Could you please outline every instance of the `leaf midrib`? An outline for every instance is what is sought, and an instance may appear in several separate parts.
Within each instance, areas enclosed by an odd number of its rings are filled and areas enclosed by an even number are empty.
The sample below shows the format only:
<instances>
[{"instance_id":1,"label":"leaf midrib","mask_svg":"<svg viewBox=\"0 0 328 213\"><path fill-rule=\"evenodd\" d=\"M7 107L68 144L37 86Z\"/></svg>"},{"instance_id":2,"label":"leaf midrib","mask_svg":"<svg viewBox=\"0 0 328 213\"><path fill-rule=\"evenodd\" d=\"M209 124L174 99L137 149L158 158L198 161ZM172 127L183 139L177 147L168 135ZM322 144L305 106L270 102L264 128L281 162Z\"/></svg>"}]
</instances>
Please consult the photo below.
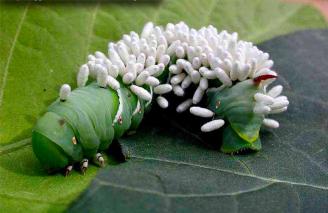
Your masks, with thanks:
<instances>
[{"instance_id":1,"label":"leaf midrib","mask_svg":"<svg viewBox=\"0 0 328 213\"><path fill-rule=\"evenodd\" d=\"M20 20L14 37L11 48L10 47L9 53L4 70L4 72L2 80L2 85L0 89L0 109L1 109L4 93L5 88L6 86L7 78L12 57L13 57L13 53L15 49L17 41L18 38L23 24L25 20L28 9L30 4L27 4L25 8L24 9L22 16Z\"/></svg>"},{"instance_id":2,"label":"leaf midrib","mask_svg":"<svg viewBox=\"0 0 328 213\"><path fill-rule=\"evenodd\" d=\"M327 190L328 190L328 186L324 186L299 182L290 181L277 179L275 178L270 178L259 176L257 176L251 173L246 173L219 168L215 168L199 164L195 164L181 161L170 160L166 159L149 157L145 157L136 155L131 155L128 157L142 160L155 161L159 161L159 162L172 164L190 166L198 168L207 169L222 172L231 174L239 176L243 176L253 178L255 178L263 181L277 183L283 183L293 185L309 187L318 189Z\"/></svg>"},{"instance_id":3,"label":"leaf midrib","mask_svg":"<svg viewBox=\"0 0 328 213\"><path fill-rule=\"evenodd\" d=\"M219 193L221 192L215 193L205 193L201 194L193 193L188 194L170 193L165 193L160 191L154 190L147 190L142 188L136 187L131 187L126 185L118 184L106 181L100 180L99 178L95 178L96 183L100 185L107 186L124 189L129 191L133 191L137 192L144 193L161 196L172 198L185 198L206 197L212 197L233 196L237 196L246 193L254 192L255 191L264 189L276 183L274 182L270 182L261 186L252 188L248 190L244 190L228 193Z\"/></svg>"}]
</instances>

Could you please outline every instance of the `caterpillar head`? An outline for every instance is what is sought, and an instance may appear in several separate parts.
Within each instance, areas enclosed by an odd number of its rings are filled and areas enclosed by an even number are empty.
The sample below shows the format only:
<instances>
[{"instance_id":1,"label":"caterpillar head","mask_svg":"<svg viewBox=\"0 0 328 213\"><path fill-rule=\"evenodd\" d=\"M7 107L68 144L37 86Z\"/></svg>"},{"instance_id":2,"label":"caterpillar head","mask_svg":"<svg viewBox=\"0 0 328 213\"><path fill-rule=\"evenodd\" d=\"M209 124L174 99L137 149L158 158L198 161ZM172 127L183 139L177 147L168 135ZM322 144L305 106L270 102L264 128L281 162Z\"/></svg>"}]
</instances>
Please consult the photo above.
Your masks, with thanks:
<instances>
[{"instance_id":1,"label":"caterpillar head","mask_svg":"<svg viewBox=\"0 0 328 213\"><path fill-rule=\"evenodd\" d=\"M52 112L48 112L39 119L33 131L32 138L32 142L33 150L39 160L44 167L50 171L54 171L63 168L72 163L75 158L79 158L81 154L80 146L76 146L76 140L74 136L74 132L70 125L61 117L56 114Z\"/></svg>"},{"instance_id":2,"label":"caterpillar head","mask_svg":"<svg viewBox=\"0 0 328 213\"><path fill-rule=\"evenodd\" d=\"M223 143L221 147L221 151L227 153L237 153L246 150L252 150L257 151L261 149L261 144L259 136L259 132L263 122L265 119L265 112L259 112L256 110L259 105L264 108L269 107L273 104L273 98L264 94L266 89L262 83L267 80L277 78L273 75L260 76L260 77L239 82L232 86L219 91L211 92L208 93L209 100L209 104L208 108L212 110L215 114L215 118L222 119L227 121L223 131ZM262 102L258 102L257 98L259 94L268 99L266 104L261 98Z\"/></svg>"}]
</instances>

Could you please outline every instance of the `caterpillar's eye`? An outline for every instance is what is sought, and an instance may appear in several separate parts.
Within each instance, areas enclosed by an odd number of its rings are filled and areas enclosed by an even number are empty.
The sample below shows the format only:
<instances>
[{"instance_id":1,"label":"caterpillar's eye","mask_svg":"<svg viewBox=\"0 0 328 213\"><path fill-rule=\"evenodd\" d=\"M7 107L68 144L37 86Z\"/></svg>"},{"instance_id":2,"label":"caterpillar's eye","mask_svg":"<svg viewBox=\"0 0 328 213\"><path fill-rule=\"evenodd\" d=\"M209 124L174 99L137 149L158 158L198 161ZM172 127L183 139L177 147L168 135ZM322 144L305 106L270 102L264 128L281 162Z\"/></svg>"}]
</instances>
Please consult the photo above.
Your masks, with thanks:
<instances>
[{"instance_id":1,"label":"caterpillar's eye","mask_svg":"<svg viewBox=\"0 0 328 213\"><path fill-rule=\"evenodd\" d=\"M219 100L216 102L216 106L215 106L217 110L220 106L221 104L221 102Z\"/></svg>"},{"instance_id":2,"label":"caterpillar's eye","mask_svg":"<svg viewBox=\"0 0 328 213\"><path fill-rule=\"evenodd\" d=\"M75 137L76 136L72 137L72 140L71 140L74 145L78 144L77 143L77 141Z\"/></svg>"}]
</instances>

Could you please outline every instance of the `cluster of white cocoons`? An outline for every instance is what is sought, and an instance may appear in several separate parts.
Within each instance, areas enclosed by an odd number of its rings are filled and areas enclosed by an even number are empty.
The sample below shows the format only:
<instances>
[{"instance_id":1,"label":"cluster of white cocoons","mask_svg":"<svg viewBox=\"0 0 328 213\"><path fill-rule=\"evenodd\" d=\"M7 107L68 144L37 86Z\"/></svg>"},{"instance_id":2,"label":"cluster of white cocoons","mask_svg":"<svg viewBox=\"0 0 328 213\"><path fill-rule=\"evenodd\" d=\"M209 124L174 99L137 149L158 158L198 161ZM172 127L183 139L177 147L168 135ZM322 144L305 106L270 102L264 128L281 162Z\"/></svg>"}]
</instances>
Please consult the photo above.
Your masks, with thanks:
<instances>
[{"instance_id":1,"label":"cluster of white cocoons","mask_svg":"<svg viewBox=\"0 0 328 213\"><path fill-rule=\"evenodd\" d=\"M188 98L176 107L176 111L180 113L189 109L192 114L202 117L213 118L214 112L198 106L209 87L209 81L219 81L223 84L219 89L232 86L234 81L243 81L247 79L252 79L265 74L278 75L270 69L273 65L273 61L269 59L269 54L261 51L250 42L238 40L238 33L218 32L214 26L203 27L198 30L191 28L182 22L175 24L169 23L165 27L157 26L150 22L144 26L141 35L134 32L123 35L122 39L115 43L109 42L107 54L98 51L93 55L89 55L87 64L82 65L77 76L77 83L79 87L84 86L90 77L96 79L100 87L109 87L115 90L120 89L120 84L117 78L122 79L123 83L129 86L132 92L140 98L150 103L156 94L156 101L160 107L166 108L170 105L164 95L172 91L176 96L184 97L186 89L195 84L195 90L192 97ZM259 93L254 97L257 103L254 109L255 113L267 114L280 112L286 110L288 102L285 96L280 96L282 86L276 86L265 94ZM210 121L201 127L202 132L209 132L224 126L224 120L219 119ZM165 83L161 83L158 78L165 69L169 69L169 77ZM264 125L271 127L278 127L279 123L271 119L264 119ZM69 93L61 92L69 89L65 87L60 92L63 101ZM149 85L150 91L145 89L145 85ZM176 63L172 64L172 59L176 59ZM267 80L268 84L272 82Z\"/></svg>"},{"instance_id":2,"label":"cluster of white cocoons","mask_svg":"<svg viewBox=\"0 0 328 213\"><path fill-rule=\"evenodd\" d=\"M256 102L254 109L253 108L254 113L267 115L268 114L275 114L280 113L286 111L289 104L289 102L286 96L282 96L280 95L283 89L282 85L278 85L271 88L268 92L265 92L265 94L261 93L257 93L253 96ZM279 127L279 123L273 119L265 118L263 122L264 125L271 128L277 128ZM265 90L266 91L266 87Z\"/></svg>"}]
</instances>

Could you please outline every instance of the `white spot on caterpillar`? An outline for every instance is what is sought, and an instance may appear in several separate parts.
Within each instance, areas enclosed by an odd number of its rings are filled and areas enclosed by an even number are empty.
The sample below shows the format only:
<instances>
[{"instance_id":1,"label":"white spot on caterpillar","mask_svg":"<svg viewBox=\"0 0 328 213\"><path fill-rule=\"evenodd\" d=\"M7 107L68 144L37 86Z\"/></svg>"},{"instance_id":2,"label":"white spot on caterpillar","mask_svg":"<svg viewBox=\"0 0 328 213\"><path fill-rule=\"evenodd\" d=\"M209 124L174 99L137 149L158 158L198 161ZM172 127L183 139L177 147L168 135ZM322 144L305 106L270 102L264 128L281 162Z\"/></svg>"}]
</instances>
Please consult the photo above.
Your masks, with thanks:
<instances>
[{"instance_id":1,"label":"white spot on caterpillar","mask_svg":"<svg viewBox=\"0 0 328 213\"><path fill-rule=\"evenodd\" d=\"M164 109L168 107L169 103L168 103L167 99L162 96L158 96L156 99L157 103L160 107Z\"/></svg>"},{"instance_id":2,"label":"white spot on caterpillar","mask_svg":"<svg viewBox=\"0 0 328 213\"><path fill-rule=\"evenodd\" d=\"M141 111L141 105L139 99L138 99L136 107L132 115L134 116L135 115Z\"/></svg>"},{"instance_id":3,"label":"white spot on caterpillar","mask_svg":"<svg viewBox=\"0 0 328 213\"><path fill-rule=\"evenodd\" d=\"M117 92L119 99L119 106L115 116L113 122L112 126L114 126L114 124L115 124L120 120L122 119L123 107L124 107L123 104L124 106L123 96L121 90L117 90Z\"/></svg>"},{"instance_id":4,"label":"white spot on caterpillar","mask_svg":"<svg viewBox=\"0 0 328 213\"><path fill-rule=\"evenodd\" d=\"M82 65L78 73L77 78L77 85L78 87L82 87L85 86L88 80L89 72L89 67L85 64L83 65Z\"/></svg>"},{"instance_id":5,"label":"white spot on caterpillar","mask_svg":"<svg viewBox=\"0 0 328 213\"><path fill-rule=\"evenodd\" d=\"M169 84L163 84L156 86L154 89L154 93L157 94L161 95L167 93L171 92L172 88L173 87Z\"/></svg>"},{"instance_id":6,"label":"white spot on caterpillar","mask_svg":"<svg viewBox=\"0 0 328 213\"><path fill-rule=\"evenodd\" d=\"M149 101L152 99L152 95L145 89L141 87L135 85L131 85L130 87L131 91L135 94L140 98L144 100Z\"/></svg>"},{"instance_id":7,"label":"white spot on caterpillar","mask_svg":"<svg viewBox=\"0 0 328 213\"><path fill-rule=\"evenodd\" d=\"M67 84L63 84L60 89L59 96L60 96L60 100L63 101L67 100L67 99L71 92L71 87Z\"/></svg>"},{"instance_id":8,"label":"white spot on caterpillar","mask_svg":"<svg viewBox=\"0 0 328 213\"><path fill-rule=\"evenodd\" d=\"M204 132L210 132L216 130L220 128L225 124L224 120L220 119L216 120L215 120L208 122L201 126L201 131Z\"/></svg>"},{"instance_id":9,"label":"white spot on caterpillar","mask_svg":"<svg viewBox=\"0 0 328 213\"><path fill-rule=\"evenodd\" d=\"M191 107L190 109L190 113L196 116L202 117L205 118L213 117L214 116L214 112L211 111L206 108L198 107Z\"/></svg>"},{"instance_id":10,"label":"white spot on caterpillar","mask_svg":"<svg viewBox=\"0 0 328 213\"><path fill-rule=\"evenodd\" d=\"M149 87L150 90L151 100L150 99L147 103L146 101L145 107L147 107L152 103L153 91L153 87Z\"/></svg>"},{"instance_id":11,"label":"white spot on caterpillar","mask_svg":"<svg viewBox=\"0 0 328 213\"><path fill-rule=\"evenodd\" d=\"M263 125L269 128L279 128L279 122L275 120L266 118L263 120Z\"/></svg>"},{"instance_id":12,"label":"white spot on caterpillar","mask_svg":"<svg viewBox=\"0 0 328 213\"><path fill-rule=\"evenodd\" d=\"M187 99L187 100L183 102L177 106L176 111L179 113L181 113L187 110L192 104L192 99Z\"/></svg>"}]
</instances>

